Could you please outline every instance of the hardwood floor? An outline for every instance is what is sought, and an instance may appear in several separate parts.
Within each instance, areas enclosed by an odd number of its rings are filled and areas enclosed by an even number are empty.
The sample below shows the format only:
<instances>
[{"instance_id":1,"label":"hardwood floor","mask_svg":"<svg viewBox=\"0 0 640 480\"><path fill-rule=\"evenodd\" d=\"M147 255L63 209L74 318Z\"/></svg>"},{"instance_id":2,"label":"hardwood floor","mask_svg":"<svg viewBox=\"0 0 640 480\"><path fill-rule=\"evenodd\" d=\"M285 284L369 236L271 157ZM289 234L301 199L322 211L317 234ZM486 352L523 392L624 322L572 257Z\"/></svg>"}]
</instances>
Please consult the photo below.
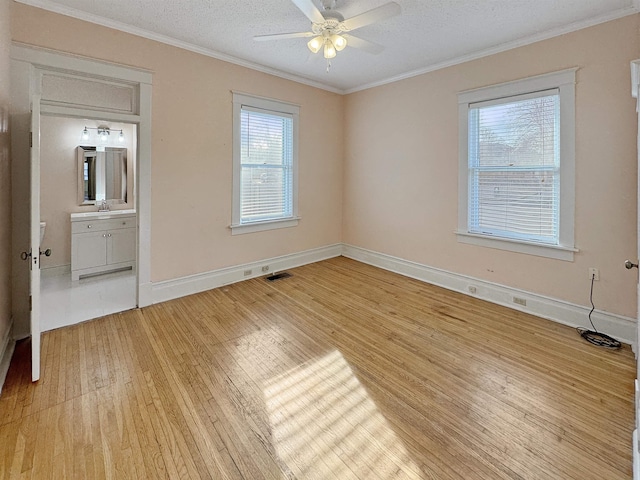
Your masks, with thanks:
<instances>
[{"instance_id":1,"label":"hardwood floor","mask_svg":"<svg viewBox=\"0 0 640 480\"><path fill-rule=\"evenodd\" d=\"M449 479L631 479L634 361L630 347L611 352L586 344L573 329L448 291L340 257L291 270L292 277L272 282L255 279L139 310L135 310L46 333L43 337L43 378L36 384L30 383L29 342L19 343L0 400L0 478L49 478L380 479L402 478Z\"/></svg>"}]
</instances>

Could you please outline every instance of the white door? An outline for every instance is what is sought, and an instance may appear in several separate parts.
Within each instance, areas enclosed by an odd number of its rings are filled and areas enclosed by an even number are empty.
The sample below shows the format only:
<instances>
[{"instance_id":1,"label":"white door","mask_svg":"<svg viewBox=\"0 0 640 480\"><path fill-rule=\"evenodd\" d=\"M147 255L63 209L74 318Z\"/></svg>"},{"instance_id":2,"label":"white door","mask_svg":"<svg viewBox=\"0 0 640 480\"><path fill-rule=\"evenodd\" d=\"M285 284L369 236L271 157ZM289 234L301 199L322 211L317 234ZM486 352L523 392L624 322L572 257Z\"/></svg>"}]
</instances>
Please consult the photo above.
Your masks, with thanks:
<instances>
[{"instance_id":1,"label":"white door","mask_svg":"<svg viewBox=\"0 0 640 480\"><path fill-rule=\"evenodd\" d=\"M638 434L640 431L640 392L638 391L640 379L640 280L637 286L637 324L636 353L636 366L635 405L636 427L633 436L633 476L634 480L640 480L640 444L638 441ZM640 169L638 175L638 207L637 232L637 259L635 264L629 261L625 262L625 267L630 268L630 264L638 269L638 263L640 263ZM637 139L638 151L638 164L640 168L640 98L637 103L638 117L638 135Z\"/></svg>"},{"instance_id":2,"label":"white door","mask_svg":"<svg viewBox=\"0 0 640 480\"><path fill-rule=\"evenodd\" d=\"M33 95L31 105L31 130L30 139L31 143L30 158L30 229L31 233L30 238L30 304L31 308L30 317L31 344L32 350L32 381L37 381L40 377L41 332L40 327L40 197L40 95Z\"/></svg>"},{"instance_id":3,"label":"white door","mask_svg":"<svg viewBox=\"0 0 640 480\"><path fill-rule=\"evenodd\" d=\"M636 357L636 385L635 400L636 428L633 434L633 476L634 480L640 480L640 446L638 440L638 432L640 428L640 395L638 389L638 382L640 382L640 282L637 285L637 297L638 301L637 320ZM640 89L640 59L631 63L632 92L632 96L637 99L636 108L638 115L638 130L637 143L638 163L640 167L640 97L639 93ZM637 260L640 259L640 169L638 175L638 207L637 232ZM624 263L627 269L638 267L638 260L635 262L628 260Z\"/></svg>"},{"instance_id":4,"label":"white door","mask_svg":"<svg viewBox=\"0 0 640 480\"><path fill-rule=\"evenodd\" d=\"M636 372L636 382L640 382L640 277L637 286L637 327L636 350L636 361L637 365ZM637 258L636 269L640 261L640 170L638 172L638 207L637 232ZM640 168L640 98L637 103L638 123L637 149L638 157L638 164ZM636 391L636 428L640 428L640 395ZM640 472L637 472L637 477L640 478Z\"/></svg>"}]
</instances>

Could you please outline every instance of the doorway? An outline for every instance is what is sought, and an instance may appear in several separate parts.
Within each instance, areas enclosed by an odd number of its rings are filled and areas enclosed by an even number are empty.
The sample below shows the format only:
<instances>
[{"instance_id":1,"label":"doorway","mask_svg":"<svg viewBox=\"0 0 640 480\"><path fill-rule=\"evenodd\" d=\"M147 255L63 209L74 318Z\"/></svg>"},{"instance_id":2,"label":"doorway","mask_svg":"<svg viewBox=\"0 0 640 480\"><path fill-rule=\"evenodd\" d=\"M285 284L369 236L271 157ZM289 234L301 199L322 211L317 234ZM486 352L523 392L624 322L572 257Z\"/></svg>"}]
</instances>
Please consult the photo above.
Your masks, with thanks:
<instances>
[{"instance_id":1,"label":"doorway","mask_svg":"<svg viewBox=\"0 0 640 480\"><path fill-rule=\"evenodd\" d=\"M101 118L107 121L137 125L136 170L136 221L134 256L136 268L136 305L143 307L152 304L150 256L151 216L150 208L151 188L151 118L152 74L146 71L39 48L14 44L11 49L11 92L12 102L10 118L12 134L11 138L12 160L12 280L14 287L12 293L13 333L16 340L31 336L32 364L32 381L40 379L40 342L41 282L40 257L47 254L41 250L39 231L40 221L40 116L58 116L82 119Z\"/></svg>"},{"instance_id":2,"label":"doorway","mask_svg":"<svg viewBox=\"0 0 640 480\"><path fill-rule=\"evenodd\" d=\"M47 115L42 115L40 125L40 196L41 250L50 252L50 256L42 256L40 267L41 331L51 330L137 307L136 288L135 228L136 198L135 183L137 126L133 124ZM126 229L130 266L119 263L99 271L84 268L81 274L71 275L78 269L78 260L72 254L73 239L88 236L76 233L81 222L71 221L77 219L93 218L89 224L93 229L87 232L106 244L108 232L95 234L96 228L113 218L128 218L131 227ZM93 216L100 208L107 210L98 216ZM100 253L96 251L92 256L100 262ZM101 255L106 256L106 248Z\"/></svg>"}]
</instances>

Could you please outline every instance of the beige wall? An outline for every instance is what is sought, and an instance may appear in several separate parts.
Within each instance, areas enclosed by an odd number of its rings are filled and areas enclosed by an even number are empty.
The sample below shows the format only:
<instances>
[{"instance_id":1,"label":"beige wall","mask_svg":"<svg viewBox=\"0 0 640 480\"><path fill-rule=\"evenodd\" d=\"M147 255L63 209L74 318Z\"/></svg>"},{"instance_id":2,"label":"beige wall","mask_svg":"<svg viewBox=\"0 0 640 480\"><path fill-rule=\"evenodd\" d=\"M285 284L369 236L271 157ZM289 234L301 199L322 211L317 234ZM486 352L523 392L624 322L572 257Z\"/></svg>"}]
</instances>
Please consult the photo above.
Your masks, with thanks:
<instances>
[{"instance_id":1,"label":"beige wall","mask_svg":"<svg viewBox=\"0 0 640 480\"><path fill-rule=\"evenodd\" d=\"M636 315L635 274L622 268L625 258L636 258L636 177L637 173L635 100L631 98L629 61L640 57L639 31L640 15L635 15L506 52L348 96L346 100L346 119L343 242L435 267L582 305L589 304L588 267L599 267L601 280L594 286L594 300L599 309L632 317ZM563 69L578 66L576 94L576 182L575 241L580 250L572 263L457 243L454 233L457 227L458 135L457 92Z\"/></svg>"},{"instance_id":2,"label":"beige wall","mask_svg":"<svg viewBox=\"0 0 640 480\"><path fill-rule=\"evenodd\" d=\"M0 356L2 352L2 347L8 335L11 321L11 206L10 144L9 121L9 77L10 21L9 17L11 0L0 0Z\"/></svg>"},{"instance_id":3,"label":"beige wall","mask_svg":"<svg viewBox=\"0 0 640 480\"><path fill-rule=\"evenodd\" d=\"M79 119L43 116L41 120L41 220L47 223L42 249L50 248L53 252L50 257L41 257L41 268L69 265L71 261L71 234L70 213L95 211L96 207L92 205L78 206L78 168L76 150L77 145L96 146L95 142L81 140L81 132L85 126L92 128L105 125L114 130L123 130L125 142L119 144L116 133L111 135L108 142L99 144L111 147L127 148L128 172L128 197L132 203L111 206L113 210L125 208L135 208L132 196L133 190L134 127L130 125ZM95 131L89 130L93 136Z\"/></svg>"},{"instance_id":4,"label":"beige wall","mask_svg":"<svg viewBox=\"0 0 640 480\"><path fill-rule=\"evenodd\" d=\"M342 97L196 54L20 4L13 4L12 36L17 41L153 70L152 217L152 281L160 281L344 241L344 242L428 265L582 305L588 305L588 267L598 267L602 276L593 296L599 309L635 317L635 275L622 269L622 261L636 253L636 117L630 92L629 61L640 56L638 37L640 16L635 15L556 38L395 83ZM456 239L457 213L458 91L577 66L576 244L580 251L571 263L457 243ZM228 227L231 217L231 89L301 104L300 206L301 224L296 228L231 237Z\"/></svg>"},{"instance_id":5,"label":"beige wall","mask_svg":"<svg viewBox=\"0 0 640 480\"><path fill-rule=\"evenodd\" d=\"M148 69L153 71L152 131L152 215L151 230L152 281L171 279L341 242L343 126L343 98L337 95L144 39L20 4L14 3L12 13L12 36L16 41ZM298 227L258 233L232 236L228 227L231 221L232 137L232 90L283 100L301 105L300 123L299 212L302 219Z\"/></svg>"}]
</instances>

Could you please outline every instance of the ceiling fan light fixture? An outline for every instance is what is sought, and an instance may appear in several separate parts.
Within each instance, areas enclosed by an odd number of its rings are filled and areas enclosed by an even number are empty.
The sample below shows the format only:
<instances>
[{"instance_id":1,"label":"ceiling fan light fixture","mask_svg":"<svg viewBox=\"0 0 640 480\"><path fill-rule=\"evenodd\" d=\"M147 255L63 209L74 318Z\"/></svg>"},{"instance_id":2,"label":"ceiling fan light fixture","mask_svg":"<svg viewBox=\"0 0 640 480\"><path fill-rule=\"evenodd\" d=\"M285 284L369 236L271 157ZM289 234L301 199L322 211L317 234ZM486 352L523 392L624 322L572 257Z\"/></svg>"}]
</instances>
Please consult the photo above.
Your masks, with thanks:
<instances>
[{"instance_id":1,"label":"ceiling fan light fixture","mask_svg":"<svg viewBox=\"0 0 640 480\"><path fill-rule=\"evenodd\" d=\"M336 49L332 42L328 39L325 43L324 48L324 58L329 59L331 59L335 57L337 53Z\"/></svg>"},{"instance_id":2,"label":"ceiling fan light fixture","mask_svg":"<svg viewBox=\"0 0 640 480\"><path fill-rule=\"evenodd\" d=\"M313 54L318 53L323 46L324 44L324 38L321 36L317 36L313 38L307 43L309 49Z\"/></svg>"},{"instance_id":3,"label":"ceiling fan light fixture","mask_svg":"<svg viewBox=\"0 0 640 480\"><path fill-rule=\"evenodd\" d=\"M254 40L260 41L278 39L301 38L312 38L307 41L307 45L312 54L319 53L322 48L324 58L327 59L327 72L331 64L330 60L334 58L337 54L348 46L363 50L369 53L377 54L384 50L382 46L350 34L352 31L381 21L400 14L402 10L400 5L392 0L382 5L349 18L345 19L343 14L336 10L337 0L291 0L294 4L311 22L311 27L309 31L263 35L254 36ZM321 3L322 11L318 9L317 3Z\"/></svg>"},{"instance_id":4,"label":"ceiling fan light fixture","mask_svg":"<svg viewBox=\"0 0 640 480\"><path fill-rule=\"evenodd\" d=\"M334 35L331 35L330 39L336 51L342 51L347 45L347 40L346 38L342 36L337 34L332 34Z\"/></svg>"}]
</instances>

